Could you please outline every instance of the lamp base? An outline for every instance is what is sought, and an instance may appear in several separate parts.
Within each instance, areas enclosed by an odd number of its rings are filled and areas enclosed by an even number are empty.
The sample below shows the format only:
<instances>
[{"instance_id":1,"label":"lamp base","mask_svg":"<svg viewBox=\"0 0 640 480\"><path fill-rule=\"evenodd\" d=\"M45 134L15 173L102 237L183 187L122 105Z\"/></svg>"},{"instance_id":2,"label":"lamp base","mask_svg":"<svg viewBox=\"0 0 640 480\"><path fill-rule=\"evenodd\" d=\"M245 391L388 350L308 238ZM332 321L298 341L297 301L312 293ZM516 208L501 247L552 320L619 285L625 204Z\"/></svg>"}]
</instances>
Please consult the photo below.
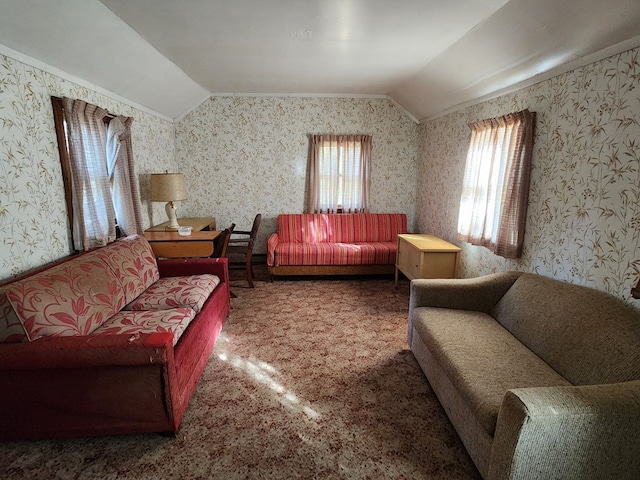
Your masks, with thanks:
<instances>
[{"instance_id":1,"label":"lamp base","mask_svg":"<svg viewBox=\"0 0 640 480\"><path fill-rule=\"evenodd\" d=\"M167 215L169 219L169 224L164 228L167 230L178 230L179 226L177 219L176 212L177 208L174 202L170 200L165 206L165 210Z\"/></svg>"}]
</instances>

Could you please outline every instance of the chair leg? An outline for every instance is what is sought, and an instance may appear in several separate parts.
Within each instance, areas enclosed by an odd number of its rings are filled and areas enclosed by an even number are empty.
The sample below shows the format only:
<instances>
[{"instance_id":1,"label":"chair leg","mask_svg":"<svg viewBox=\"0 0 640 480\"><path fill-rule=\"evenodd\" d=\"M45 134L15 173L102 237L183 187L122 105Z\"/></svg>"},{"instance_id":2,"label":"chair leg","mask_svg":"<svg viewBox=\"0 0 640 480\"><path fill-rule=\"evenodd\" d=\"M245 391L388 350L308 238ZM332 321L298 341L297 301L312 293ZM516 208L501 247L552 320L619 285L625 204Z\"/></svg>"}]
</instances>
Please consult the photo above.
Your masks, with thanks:
<instances>
[{"instance_id":1,"label":"chair leg","mask_svg":"<svg viewBox=\"0 0 640 480\"><path fill-rule=\"evenodd\" d=\"M254 288L253 275L252 263L251 252L249 252L246 257L246 267L247 281L249 285L250 288Z\"/></svg>"}]
</instances>

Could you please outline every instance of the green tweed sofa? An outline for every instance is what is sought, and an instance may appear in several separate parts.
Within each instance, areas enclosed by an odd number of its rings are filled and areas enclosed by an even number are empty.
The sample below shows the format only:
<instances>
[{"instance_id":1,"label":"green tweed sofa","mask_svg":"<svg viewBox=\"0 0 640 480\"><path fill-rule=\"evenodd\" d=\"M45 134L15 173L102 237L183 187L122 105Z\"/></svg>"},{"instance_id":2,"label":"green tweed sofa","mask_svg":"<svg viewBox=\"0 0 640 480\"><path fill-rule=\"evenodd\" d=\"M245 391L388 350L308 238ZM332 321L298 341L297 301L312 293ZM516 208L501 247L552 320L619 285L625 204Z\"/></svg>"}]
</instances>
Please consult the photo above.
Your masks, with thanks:
<instances>
[{"instance_id":1,"label":"green tweed sofa","mask_svg":"<svg viewBox=\"0 0 640 480\"><path fill-rule=\"evenodd\" d=\"M640 312L603 292L528 273L504 272L471 279L453 280L412 280L408 329L408 342L413 353L484 479L640 479Z\"/></svg>"}]
</instances>

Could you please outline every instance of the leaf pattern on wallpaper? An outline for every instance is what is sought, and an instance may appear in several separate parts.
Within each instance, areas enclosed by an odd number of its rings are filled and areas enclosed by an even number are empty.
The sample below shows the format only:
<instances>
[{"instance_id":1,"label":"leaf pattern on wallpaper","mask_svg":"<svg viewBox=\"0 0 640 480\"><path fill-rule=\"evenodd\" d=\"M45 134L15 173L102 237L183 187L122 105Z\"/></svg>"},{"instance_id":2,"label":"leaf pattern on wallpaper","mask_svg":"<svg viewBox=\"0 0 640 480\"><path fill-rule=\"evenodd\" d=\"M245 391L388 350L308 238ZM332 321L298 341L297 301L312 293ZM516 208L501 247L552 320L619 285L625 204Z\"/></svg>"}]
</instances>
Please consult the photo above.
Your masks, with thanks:
<instances>
[{"instance_id":1,"label":"leaf pattern on wallpaper","mask_svg":"<svg viewBox=\"0 0 640 480\"><path fill-rule=\"evenodd\" d=\"M524 256L519 261L505 260L480 247L464 245L460 273L467 277L508 269L532 271L605 290L628 300L630 289L640 275L640 49L635 49L503 96L436 118L417 127L400 109L386 99L299 98L284 97L213 97L175 123L0 54L0 279L68 254L70 246L60 170L49 95L68 96L100 105L114 113L133 117L133 144L142 197L144 226L165 221L163 204L147 202L148 174L166 170L184 172L191 192L190 199L179 204L179 215L216 216L220 225L233 222L248 227L257 211L265 213L260 243L274 227L277 213L302 210L308 133L373 132L377 158L372 171L372 192L375 209L405 211L412 219L416 207L415 230L436 234L455 243L459 198L469 137L468 122L528 108L538 113Z\"/></svg>"},{"instance_id":2,"label":"leaf pattern on wallpaper","mask_svg":"<svg viewBox=\"0 0 640 480\"><path fill-rule=\"evenodd\" d=\"M464 244L460 272L465 278L507 269L530 271L607 291L629 301L631 287L636 283L640 274L640 49L634 49L517 91L433 120L422 126L419 178L417 226L421 231L432 232L456 243L457 212L469 134L466 123L527 108L537 112L537 119L528 214L523 258L514 261L495 256L486 249Z\"/></svg>"},{"instance_id":3,"label":"leaf pattern on wallpaper","mask_svg":"<svg viewBox=\"0 0 640 480\"><path fill-rule=\"evenodd\" d=\"M173 122L158 117L117 101L84 86L78 85L0 54L0 171L0 278L6 278L69 254L71 250L65 200L50 98L52 95L79 98L102 106L114 113L135 117L132 133L137 172L144 183L145 174L174 168ZM155 215L158 220L164 213L163 205L144 202L146 226L150 224L150 217Z\"/></svg>"},{"instance_id":4,"label":"leaf pattern on wallpaper","mask_svg":"<svg viewBox=\"0 0 640 480\"><path fill-rule=\"evenodd\" d=\"M179 216L216 216L220 226L231 222L248 229L257 211L265 213L260 244L266 243L266 235L275 229L275 218L279 212L303 210L308 133L373 133L375 145L372 185L374 209L406 212L412 219L416 201L415 197L418 127L395 104L385 99L258 97L213 97L176 123L118 101L83 85L73 83L0 54L0 165L3 181L0 190L0 278L5 278L67 254L70 250L65 203L50 102L50 95L78 98L99 105L113 113L133 117L132 140L143 205L144 227L166 220L163 203L146 201L149 174L167 170L185 172L190 198L178 206Z\"/></svg>"},{"instance_id":5,"label":"leaf pattern on wallpaper","mask_svg":"<svg viewBox=\"0 0 640 480\"><path fill-rule=\"evenodd\" d=\"M212 97L182 119L176 126L177 160L188 184L190 198L179 206L184 216L207 215L215 216L219 228L235 222L237 229L249 229L256 213L263 213L263 219L256 246L256 253L266 253L266 239L276 228L276 218L279 213L303 212L308 150L308 133L367 133L373 135L371 182L371 209L376 212L402 212L407 214L409 225L413 224L416 184L418 127L404 112L385 98L269 97Z\"/></svg>"},{"instance_id":6,"label":"leaf pattern on wallpaper","mask_svg":"<svg viewBox=\"0 0 640 480\"><path fill-rule=\"evenodd\" d=\"M55 187L62 184L61 176L54 177L47 157L51 151L52 140L47 128L47 124L38 113L42 108L42 100L36 93L38 82L22 64L0 56L0 76L2 80L0 91L0 120L3 126L0 136L0 173L3 178L0 224L3 250L9 254L2 267L12 273L17 273L43 261L45 257L34 252L62 248L61 233L66 226L66 218L60 212L60 206L49 195L43 185ZM42 220L41 224L30 216L28 212L36 212Z\"/></svg>"}]
</instances>

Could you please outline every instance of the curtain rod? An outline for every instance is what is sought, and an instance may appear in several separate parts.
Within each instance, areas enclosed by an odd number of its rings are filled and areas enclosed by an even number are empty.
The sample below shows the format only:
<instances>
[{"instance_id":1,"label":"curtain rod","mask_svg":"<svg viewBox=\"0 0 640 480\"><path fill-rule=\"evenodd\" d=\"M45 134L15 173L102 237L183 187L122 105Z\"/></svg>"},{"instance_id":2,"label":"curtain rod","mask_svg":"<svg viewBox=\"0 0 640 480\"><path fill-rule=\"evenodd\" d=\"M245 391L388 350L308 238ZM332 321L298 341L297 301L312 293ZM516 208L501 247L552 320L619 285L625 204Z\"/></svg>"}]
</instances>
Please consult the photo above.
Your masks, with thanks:
<instances>
[{"instance_id":1,"label":"curtain rod","mask_svg":"<svg viewBox=\"0 0 640 480\"><path fill-rule=\"evenodd\" d=\"M107 111L107 113L103 118L103 120L106 119L110 120L115 118L118 116ZM51 98L52 100L59 101L61 105L63 105L62 98L63 97L60 97L52 95Z\"/></svg>"}]
</instances>

